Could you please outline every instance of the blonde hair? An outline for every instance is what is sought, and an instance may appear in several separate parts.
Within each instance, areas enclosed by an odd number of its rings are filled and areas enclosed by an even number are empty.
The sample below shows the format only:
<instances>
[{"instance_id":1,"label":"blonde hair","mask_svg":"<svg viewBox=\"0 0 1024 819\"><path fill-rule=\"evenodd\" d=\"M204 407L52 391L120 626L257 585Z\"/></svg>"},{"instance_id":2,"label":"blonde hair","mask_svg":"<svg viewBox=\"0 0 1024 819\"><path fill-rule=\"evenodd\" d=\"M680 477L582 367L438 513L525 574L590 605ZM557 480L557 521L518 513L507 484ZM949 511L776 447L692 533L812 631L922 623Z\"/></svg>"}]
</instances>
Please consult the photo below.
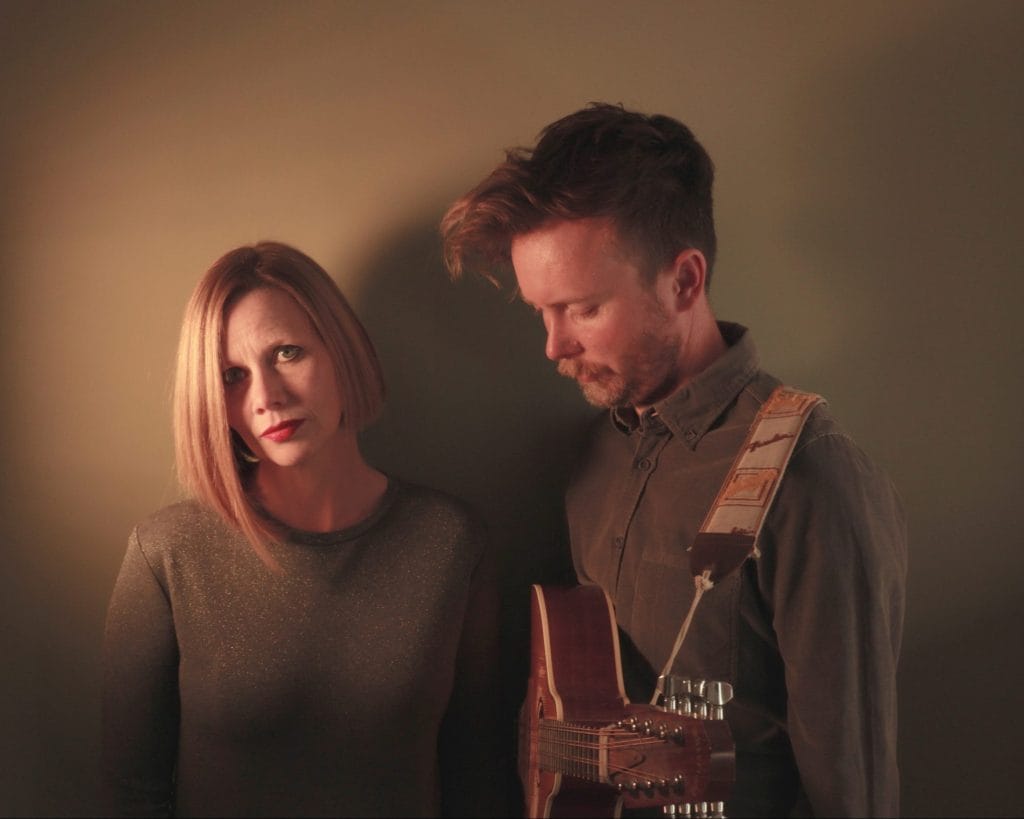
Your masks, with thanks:
<instances>
[{"instance_id":1,"label":"blonde hair","mask_svg":"<svg viewBox=\"0 0 1024 819\"><path fill-rule=\"evenodd\" d=\"M246 490L246 481L254 468L240 439L229 428L224 397L222 354L225 312L245 294L261 288L275 288L288 294L307 315L331 356L345 400L344 422L359 432L377 418L383 406L385 388L381 368L368 334L335 282L313 259L296 249L281 243L267 241L229 251L214 263L198 282L185 309L178 350L173 400L173 415L177 474L185 491L216 512L231 526L243 533L258 556L273 569L281 568L267 547L281 537L276 525L260 512Z\"/></svg>"}]
</instances>

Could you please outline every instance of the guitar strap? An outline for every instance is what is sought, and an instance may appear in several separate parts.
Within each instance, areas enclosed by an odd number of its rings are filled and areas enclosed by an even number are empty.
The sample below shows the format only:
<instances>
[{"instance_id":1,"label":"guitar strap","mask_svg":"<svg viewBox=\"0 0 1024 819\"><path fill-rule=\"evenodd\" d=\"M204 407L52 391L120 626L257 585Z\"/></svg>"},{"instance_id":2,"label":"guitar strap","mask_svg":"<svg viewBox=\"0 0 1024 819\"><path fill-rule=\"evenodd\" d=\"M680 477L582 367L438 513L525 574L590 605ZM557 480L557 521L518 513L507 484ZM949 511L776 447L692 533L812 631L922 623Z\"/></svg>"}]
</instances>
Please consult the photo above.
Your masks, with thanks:
<instances>
[{"instance_id":1,"label":"guitar strap","mask_svg":"<svg viewBox=\"0 0 1024 819\"><path fill-rule=\"evenodd\" d=\"M740 566L749 557L760 557L757 540L804 425L812 410L825 400L819 395L779 385L760 408L736 457L693 543L689 548L691 569L696 587L694 599L681 627L669 658L660 676L651 704L656 704L662 693L663 679L670 673L703 593Z\"/></svg>"}]
</instances>

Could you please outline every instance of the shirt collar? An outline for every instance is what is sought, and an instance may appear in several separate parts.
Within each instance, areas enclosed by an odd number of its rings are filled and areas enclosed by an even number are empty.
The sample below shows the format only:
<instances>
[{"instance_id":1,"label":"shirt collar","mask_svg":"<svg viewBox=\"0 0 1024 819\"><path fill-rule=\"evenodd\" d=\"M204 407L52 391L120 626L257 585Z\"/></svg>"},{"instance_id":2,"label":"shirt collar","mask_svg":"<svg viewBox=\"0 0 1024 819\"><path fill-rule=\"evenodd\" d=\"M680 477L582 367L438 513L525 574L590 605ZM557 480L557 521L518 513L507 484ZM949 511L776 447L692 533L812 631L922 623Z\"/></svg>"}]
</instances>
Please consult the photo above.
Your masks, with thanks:
<instances>
[{"instance_id":1,"label":"shirt collar","mask_svg":"<svg viewBox=\"0 0 1024 819\"><path fill-rule=\"evenodd\" d=\"M744 386L752 380L759 368L759 357L750 332L742 325L726 322L717 322L728 348L725 353L681 388L639 417L632 408L615 408L610 412L612 423L623 433L636 431L657 433L667 429L693 449Z\"/></svg>"}]
</instances>

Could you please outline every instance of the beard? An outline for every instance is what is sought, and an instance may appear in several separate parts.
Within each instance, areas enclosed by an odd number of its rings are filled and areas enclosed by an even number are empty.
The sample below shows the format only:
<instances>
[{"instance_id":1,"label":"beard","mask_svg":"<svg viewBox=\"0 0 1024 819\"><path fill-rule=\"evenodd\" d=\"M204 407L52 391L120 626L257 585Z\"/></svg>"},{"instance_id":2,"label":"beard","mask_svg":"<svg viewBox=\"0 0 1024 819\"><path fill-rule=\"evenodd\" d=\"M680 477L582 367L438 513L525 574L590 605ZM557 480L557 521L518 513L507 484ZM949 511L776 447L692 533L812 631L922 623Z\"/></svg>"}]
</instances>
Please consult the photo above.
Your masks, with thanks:
<instances>
[{"instance_id":1,"label":"beard","mask_svg":"<svg viewBox=\"0 0 1024 819\"><path fill-rule=\"evenodd\" d=\"M652 404L671 393L677 385L676 367L682 342L679 333L665 332L662 328L666 322L659 322L657 326L643 330L624 353L618 371L603 365L591 365L578 359L563 359L558 364L559 374L577 381L586 401L595 407L609 408Z\"/></svg>"}]
</instances>

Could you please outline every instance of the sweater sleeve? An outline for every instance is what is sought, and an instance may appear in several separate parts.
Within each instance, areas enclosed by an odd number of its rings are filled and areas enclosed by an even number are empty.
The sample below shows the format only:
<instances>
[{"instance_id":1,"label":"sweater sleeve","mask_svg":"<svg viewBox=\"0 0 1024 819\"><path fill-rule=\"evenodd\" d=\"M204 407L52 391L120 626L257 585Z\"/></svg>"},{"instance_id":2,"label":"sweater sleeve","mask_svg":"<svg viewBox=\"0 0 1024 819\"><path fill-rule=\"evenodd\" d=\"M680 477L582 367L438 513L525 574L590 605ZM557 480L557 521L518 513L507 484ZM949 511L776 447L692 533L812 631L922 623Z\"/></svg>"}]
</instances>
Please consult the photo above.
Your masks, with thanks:
<instances>
[{"instance_id":1,"label":"sweater sleeve","mask_svg":"<svg viewBox=\"0 0 1024 819\"><path fill-rule=\"evenodd\" d=\"M178 652L168 591L157 578L142 549L137 530L131 535L108 609L103 648L102 743L103 792L107 810L110 816L170 816L173 812L173 780L177 753L179 710L178 687Z\"/></svg>"},{"instance_id":2,"label":"sweater sleeve","mask_svg":"<svg viewBox=\"0 0 1024 819\"><path fill-rule=\"evenodd\" d=\"M509 814L510 780L512 773L511 737L500 723L501 708L499 632L500 608L496 554L487 547L473 573L461 628L452 696L441 730L439 745L442 786L442 811L445 816L503 816Z\"/></svg>"},{"instance_id":3,"label":"sweater sleeve","mask_svg":"<svg viewBox=\"0 0 1024 819\"><path fill-rule=\"evenodd\" d=\"M765 531L771 538L758 569L762 591L769 606L785 670L788 728L803 790L795 812L829 816L897 816L900 798L896 738L896 674L903 624L907 553L905 521L899 498L887 477L844 435L837 431L814 434L795 453Z\"/></svg>"}]
</instances>

